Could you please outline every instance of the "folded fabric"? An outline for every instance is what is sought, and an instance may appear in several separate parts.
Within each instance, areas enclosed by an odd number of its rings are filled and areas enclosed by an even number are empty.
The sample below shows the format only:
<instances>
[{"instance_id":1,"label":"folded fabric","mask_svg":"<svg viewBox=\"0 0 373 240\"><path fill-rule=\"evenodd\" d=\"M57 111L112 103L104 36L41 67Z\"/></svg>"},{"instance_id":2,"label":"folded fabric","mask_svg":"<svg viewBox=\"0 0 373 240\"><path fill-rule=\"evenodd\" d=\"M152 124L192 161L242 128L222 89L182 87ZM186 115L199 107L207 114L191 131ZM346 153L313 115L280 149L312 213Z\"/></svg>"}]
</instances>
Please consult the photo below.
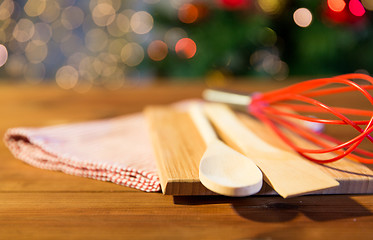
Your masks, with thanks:
<instances>
[{"instance_id":1,"label":"folded fabric","mask_svg":"<svg viewBox=\"0 0 373 240\"><path fill-rule=\"evenodd\" d=\"M80 123L38 128L12 128L7 131L4 138L5 143L15 157L29 164L40 168L52 170L58 170L69 174L107 181L149 192L160 191L160 185L154 156L145 118L142 114L138 113L112 119Z\"/></svg>"}]
</instances>

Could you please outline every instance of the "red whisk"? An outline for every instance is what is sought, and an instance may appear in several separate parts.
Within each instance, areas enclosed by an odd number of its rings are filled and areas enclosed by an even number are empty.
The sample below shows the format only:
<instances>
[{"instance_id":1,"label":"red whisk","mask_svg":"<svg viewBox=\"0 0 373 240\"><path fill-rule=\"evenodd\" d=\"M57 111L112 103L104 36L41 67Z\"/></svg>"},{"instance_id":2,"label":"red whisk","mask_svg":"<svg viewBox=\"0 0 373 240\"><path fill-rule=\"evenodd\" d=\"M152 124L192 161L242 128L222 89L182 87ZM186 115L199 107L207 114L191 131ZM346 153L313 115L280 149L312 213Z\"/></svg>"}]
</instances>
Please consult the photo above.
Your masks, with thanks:
<instances>
[{"instance_id":1,"label":"red whisk","mask_svg":"<svg viewBox=\"0 0 373 240\"><path fill-rule=\"evenodd\" d=\"M243 105L248 106L248 111L258 119L272 128L275 133L287 144L302 156L312 161L319 163L327 163L339 160L347 155L360 162L367 163L373 163L373 153L359 147L360 143L366 138L373 143L373 138L369 135L373 130L373 110L366 110L354 108L349 108L333 106L329 106L314 98L322 96L354 91L358 92L368 100L373 107L373 98L367 90L373 89L373 78L364 74L346 74L338 76L311 80L299 83L277 90L265 93L254 94L249 96L218 92L214 90L207 90L204 94L205 99L211 101ZM324 124L341 125L349 125L358 132L357 136L345 142L340 141L328 135L314 131L300 123L299 125L299 120ZM309 149L298 146L284 131L288 130L317 145L319 149ZM328 113L336 119L328 118L322 118L303 115L298 113ZM312 157L326 153L334 153L335 155L326 159ZM353 120L346 116L355 116L367 118L363 120ZM352 80L359 80L364 82L362 85ZM290 111L283 109L290 109Z\"/></svg>"}]
</instances>

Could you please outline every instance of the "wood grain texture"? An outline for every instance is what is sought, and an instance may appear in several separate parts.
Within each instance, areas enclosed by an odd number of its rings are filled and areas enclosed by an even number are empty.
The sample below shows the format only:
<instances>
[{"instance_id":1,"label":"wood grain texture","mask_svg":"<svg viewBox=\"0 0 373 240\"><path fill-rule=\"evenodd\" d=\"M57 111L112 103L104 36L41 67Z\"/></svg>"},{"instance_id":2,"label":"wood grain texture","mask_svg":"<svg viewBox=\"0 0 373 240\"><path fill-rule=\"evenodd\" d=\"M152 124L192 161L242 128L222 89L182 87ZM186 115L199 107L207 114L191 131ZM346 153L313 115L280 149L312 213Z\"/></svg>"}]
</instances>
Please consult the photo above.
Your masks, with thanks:
<instances>
[{"instance_id":1,"label":"wood grain texture","mask_svg":"<svg viewBox=\"0 0 373 240\"><path fill-rule=\"evenodd\" d=\"M339 239L354 239L369 240L373 235L373 195L322 195L297 197L286 199L276 196L254 196L242 198L234 198L218 196L171 196L158 193L147 193L110 183L34 168L14 158L1 142L0 145L0 239L7 239L158 239ZM168 104L179 100L199 97L205 86L197 84L172 84L142 87L129 87L116 91L93 89L83 94L72 91L65 91L48 85L29 86L0 82L0 132L2 136L7 128L18 126L40 126L106 118L139 111L149 104ZM226 87L243 91L263 91L279 87L287 82L268 84L246 79L244 83L237 81ZM331 100L349 103L351 98ZM333 132L343 137L345 132Z\"/></svg>"},{"instance_id":2,"label":"wood grain texture","mask_svg":"<svg viewBox=\"0 0 373 240\"><path fill-rule=\"evenodd\" d=\"M188 109L188 112L193 121L193 122L204 141L207 146L210 142L217 140L219 138L208 119L204 112L203 108L203 104L199 103L191 103Z\"/></svg>"},{"instance_id":3,"label":"wood grain texture","mask_svg":"<svg viewBox=\"0 0 373 240\"><path fill-rule=\"evenodd\" d=\"M177 197L137 192L68 192L52 193L44 192L22 193L0 193L0 234L3 239L143 239L266 239L329 239L339 235L341 239L371 239L371 211L373 207L370 196L300 197L285 200L278 197L262 197L232 198L217 196L193 197Z\"/></svg>"},{"instance_id":4,"label":"wood grain texture","mask_svg":"<svg viewBox=\"0 0 373 240\"><path fill-rule=\"evenodd\" d=\"M314 192L314 194L348 194L369 193L373 193L373 171L365 165L344 157L343 159L332 163L324 164L312 164L317 167L317 168L335 179L339 182L339 186L332 188ZM284 151L293 152L293 150L283 142L280 138L273 134L272 130L268 127L262 124L245 114L238 114L238 117L244 125L253 131L258 136L265 140L272 145ZM287 136L304 148L317 148L313 144L295 135L288 132ZM263 192L267 191L269 193L268 187L266 191L263 188ZM333 154L328 154L327 156Z\"/></svg>"},{"instance_id":5,"label":"wood grain texture","mask_svg":"<svg viewBox=\"0 0 373 240\"><path fill-rule=\"evenodd\" d=\"M200 161L206 149L206 145L193 122L188 113L176 110L169 107L147 107L144 112L148 122L153 145L156 156L157 163L161 184L163 194L180 195L202 195L212 193L203 187L199 180L199 167Z\"/></svg>"}]
</instances>

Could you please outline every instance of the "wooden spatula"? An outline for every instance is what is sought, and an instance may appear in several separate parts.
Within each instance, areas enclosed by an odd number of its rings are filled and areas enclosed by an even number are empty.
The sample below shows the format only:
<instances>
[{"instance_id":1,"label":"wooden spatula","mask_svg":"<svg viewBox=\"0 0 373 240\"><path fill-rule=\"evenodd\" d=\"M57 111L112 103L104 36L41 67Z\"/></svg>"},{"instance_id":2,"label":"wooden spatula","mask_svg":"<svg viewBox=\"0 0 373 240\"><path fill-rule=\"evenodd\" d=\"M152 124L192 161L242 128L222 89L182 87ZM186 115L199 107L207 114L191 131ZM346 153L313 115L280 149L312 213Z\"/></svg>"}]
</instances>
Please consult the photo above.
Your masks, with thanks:
<instances>
[{"instance_id":1,"label":"wooden spatula","mask_svg":"<svg viewBox=\"0 0 373 240\"><path fill-rule=\"evenodd\" d=\"M226 143L249 158L253 160L262 171L266 182L273 187L275 191L285 198L314 192L320 190L338 186L339 184L335 179L327 175L311 162L302 158L296 154L273 146L259 137L247 128L243 124L227 106L220 104L211 104L205 104L204 108L208 117L213 124L215 128Z\"/></svg>"}]
</instances>

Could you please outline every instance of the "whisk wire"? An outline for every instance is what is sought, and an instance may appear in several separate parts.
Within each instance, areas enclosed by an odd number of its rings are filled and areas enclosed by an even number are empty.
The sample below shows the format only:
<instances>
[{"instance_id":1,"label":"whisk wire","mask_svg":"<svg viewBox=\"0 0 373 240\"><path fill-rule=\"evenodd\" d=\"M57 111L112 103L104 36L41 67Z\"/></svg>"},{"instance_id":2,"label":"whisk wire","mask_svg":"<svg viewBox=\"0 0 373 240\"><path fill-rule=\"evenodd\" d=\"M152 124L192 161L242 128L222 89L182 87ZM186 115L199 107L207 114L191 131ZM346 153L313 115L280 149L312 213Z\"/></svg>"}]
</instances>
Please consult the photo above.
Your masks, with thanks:
<instances>
[{"instance_id":1,"label":"whisk wire","mask_svg":"<svg viewBox=\"0 0 373 240\"><path fill-rule=\"evenodd\" d=\"M366 138L373 143L373 138L369 135L373 130L373 111L367 110L335 107L329 106L311 97L327 95L352 91L356 91L362 94L370 103L373 107L373 98L368 91L373 89L373 78L363 74L346 74L339 76L312 80L300 83L281 89L259 95L253 96L252 101L249 107L249 111L260 120L271 127L276 134L286 143L301 155L312 161L319 163L326 163L338 160L346 156L350 156L361 162L368 163L373 163L373 153L357 147ZM341 142L327 135L323 134L316 135L308 129L302 127L298 124L284 119L286 118L291 119L330 124L349 125L359 132L359 135L345 142ZM283 131L283 127L314 143L322 149L307 149L299 147L290 140ZM287 111L279 110L278 106L289 107L293 110L298 110L311 112L328 113L338 118L336 119L326 119L310 117ZM311 156L308 154L313 154L332 153L338 154L328 159L321 160ZM360 116L370 116L370 120L351 120L344 114ZM372 85L360 85L349 79L360 79L366 81ZM333 84L341 84L346 86L340 87L330 87L327 89L318 89L329 86ZM303 103L301 104L286 103L290 101ZM364 129L358 125L365 125ZM332 147L331 143L338 144ZM352 154L353 151L360 155Z\"/></svg>"}]
</instances>

